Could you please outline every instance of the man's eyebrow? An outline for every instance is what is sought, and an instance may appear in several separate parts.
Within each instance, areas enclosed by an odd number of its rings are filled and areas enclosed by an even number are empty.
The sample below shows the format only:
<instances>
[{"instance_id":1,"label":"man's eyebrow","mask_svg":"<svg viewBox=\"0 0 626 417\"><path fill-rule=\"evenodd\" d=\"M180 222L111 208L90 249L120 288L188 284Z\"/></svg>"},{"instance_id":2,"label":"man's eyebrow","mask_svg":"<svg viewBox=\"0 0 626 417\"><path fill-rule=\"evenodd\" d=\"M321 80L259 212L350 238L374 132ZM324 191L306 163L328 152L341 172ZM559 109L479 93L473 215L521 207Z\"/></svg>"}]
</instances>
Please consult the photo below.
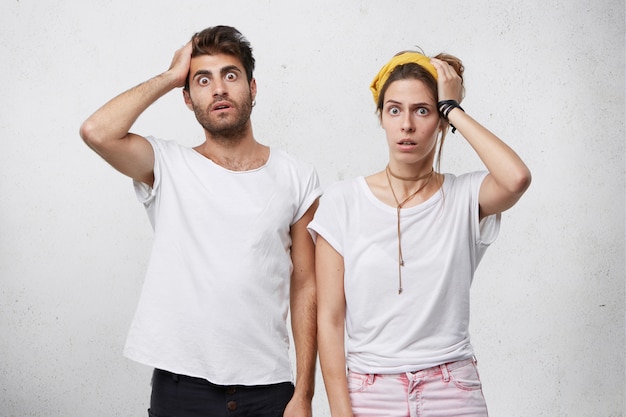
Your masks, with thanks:
<instances>
[{"instance_id":1,"label":"man's eyebrow","mask_svg":"<svg viewBox=\"0 0 626 417\"><path fill-rule=\"evenodd\" d=\"M220 71L221 75L223 75L229 72L235 71L241 73L242 71L238 66L234 65L230 65L223 67ZM194 78L200 75L207 75L211 76L213 75L212 71L204 69L200 69L194 73L193 78Z\"/></svg>"},{"instance_id":2,"label":"man's eyebrow","mask_svg":"<svg viewBox=\"0 0 626 417\"><path fill-rule=\"evenodd\" d=\"M192 78L194 78L200 75L207 75L211 76L212 74L212 72L208 70L203 69L199 69L201 70L196 71Z\"/></svg>"},{"instance_id":3,"label":"man's eyebrow","mask_svg":"<svg viewBox=\"0 0 626 417\"><path fill-rule=\"evenodd\" d=\"M223 67L220 72L223 75L229 72L235 71L241 73L242 71L238 66L234 65L230 65Z\"/></svg>"}]
</instances>

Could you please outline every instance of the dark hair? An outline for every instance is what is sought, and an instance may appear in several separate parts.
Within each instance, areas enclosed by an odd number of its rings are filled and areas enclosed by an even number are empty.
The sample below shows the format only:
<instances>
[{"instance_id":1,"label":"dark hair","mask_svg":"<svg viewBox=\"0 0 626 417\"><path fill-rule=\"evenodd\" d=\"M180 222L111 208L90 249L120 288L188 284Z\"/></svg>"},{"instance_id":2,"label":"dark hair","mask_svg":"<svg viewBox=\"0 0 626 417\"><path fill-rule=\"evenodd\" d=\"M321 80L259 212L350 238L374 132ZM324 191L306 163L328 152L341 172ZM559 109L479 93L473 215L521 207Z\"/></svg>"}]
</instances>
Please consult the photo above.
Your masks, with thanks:
<instances>
[{"instance_id":1,"label":"dark hair","mask_svg":"<svg viewBox=\"0 0 626 417\"><path fill-rule=\"evenodd\" d=\"M255 61L250 43L238 30L233 27L221 25L207 28L193 35L191 39L193 46L191 57L222 54L230 55L238 58L242 62L249 84L252 80L255 65ZM185 85L185 89L189 90L189 79Z\"/></svg>"},{"instance_id":2,"label":"dark hair","mask_svg":"<svg viewBox=\"0 0 626 417\"><path fill-rule=\"evenodd\" d=\"M417 63L406 63L408 64L399 65L393 69L380 91L377 104L377 111L379 118L382 117L382 112L384 104L384 97L389 86L395 81L407 79L413 79L421 81L432 95L436 104L438 101L438 92L437 81L429 71ZM449 54L441 53L434 57L444 61L454 68L455 72L463 79L464 67L460 59ZM441 152L448 128L448 122L440 116L441 121L445 127L442 131L439 146L437 152L437 170L439 170L441 158ZM395 55L399 55L408 51L402 51Z\"/></svg>"}]
</instances>

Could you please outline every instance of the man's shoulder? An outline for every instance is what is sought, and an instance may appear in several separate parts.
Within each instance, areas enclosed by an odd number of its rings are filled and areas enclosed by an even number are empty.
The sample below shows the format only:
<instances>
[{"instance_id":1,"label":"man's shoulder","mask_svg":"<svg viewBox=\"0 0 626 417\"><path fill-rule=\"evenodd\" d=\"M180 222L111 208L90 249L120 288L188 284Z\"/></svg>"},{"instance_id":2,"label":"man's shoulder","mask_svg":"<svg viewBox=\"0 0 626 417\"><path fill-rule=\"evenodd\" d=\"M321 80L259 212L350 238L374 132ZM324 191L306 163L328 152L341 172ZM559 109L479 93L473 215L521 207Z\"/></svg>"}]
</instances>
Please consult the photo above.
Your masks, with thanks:
<instances>
[{"instance_id":1,"label":"man's shoulder","mask_svg":"<svg viewBox=\"0 0 626 417\"><path fill-rule=\"evenodd\" d=\"M161 149L182 149L180 148L190 149L186 146L185 146L174 140L170 140L156 137L150 135L145 137L152 145L153 147L157 147Z\"/></svg>"},{"instance_id":2,"label":"man's shoulder","mask_svg":"<svg viewBox=\"0 0 626 417\"><path fill-rule=\"evenodd\" d=\"M270 149L270 153L272 158L282 160L288 163L304 163L304 161L297 157L280 148L272 147Z\"/></svg>"},{"instance_id":3,"label":"man's shoulder","mask_svg":"<svg viewBox=\"0 0 626 417\"><path fill-rule=\"evenodd\" d=\"M275 164L279 166L285 167L299 171L304 171L306 172L314 170L313 165L309 162L301 159L281 149L277 148L271 148L271 154L270 158L271 164Z\"/></svg>"}]
</instances>

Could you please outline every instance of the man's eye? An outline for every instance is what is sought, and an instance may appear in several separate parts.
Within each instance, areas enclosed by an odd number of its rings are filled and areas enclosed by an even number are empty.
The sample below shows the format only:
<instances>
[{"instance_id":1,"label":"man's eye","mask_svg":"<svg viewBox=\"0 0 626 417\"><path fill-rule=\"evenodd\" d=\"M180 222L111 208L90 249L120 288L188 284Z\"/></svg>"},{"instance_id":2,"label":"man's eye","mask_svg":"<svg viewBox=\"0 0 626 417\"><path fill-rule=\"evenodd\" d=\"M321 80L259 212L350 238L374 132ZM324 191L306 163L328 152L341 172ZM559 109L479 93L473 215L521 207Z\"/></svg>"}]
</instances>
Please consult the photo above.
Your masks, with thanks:
<instances>
[{"instance_id":1,"label":"man's eye","mask_svg":"<svg viewBox=\"0 0 626 417\"><path fill-rule=\"evenodd\" d=\"M229 81L233 81L237 79L237 74L236 74L232 72L226 74L225 79Z\"/></svg>"},{"instance_id":2,"label":"man's eye","mask_svg":"<svg viewBox=\"0 0 626 417\"><path fill-rule=\"evenodd\" d=\"M203 77L205 76L198 78L198 84L202 86L205 86L209 84L210 83L210 79L207 77Z\"/></svg>"}]
</instances>

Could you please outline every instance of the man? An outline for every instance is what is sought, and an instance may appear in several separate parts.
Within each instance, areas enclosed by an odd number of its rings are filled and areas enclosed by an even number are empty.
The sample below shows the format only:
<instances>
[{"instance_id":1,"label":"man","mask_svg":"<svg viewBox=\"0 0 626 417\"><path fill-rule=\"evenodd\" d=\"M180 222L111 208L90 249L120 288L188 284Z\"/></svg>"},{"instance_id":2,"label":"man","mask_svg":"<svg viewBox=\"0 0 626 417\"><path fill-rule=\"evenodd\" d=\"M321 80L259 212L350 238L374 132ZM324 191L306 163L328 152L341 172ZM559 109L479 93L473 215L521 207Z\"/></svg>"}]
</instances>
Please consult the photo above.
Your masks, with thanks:
<instances>
[{"instance_id":1,"label":"man","mask_svg":"<svg viewBox=\"0 0 626 417\"><path fill-rule=\"evenodd\" d=\"M189 43L175 53L170 69L110 100L83 123L80 133L83 140L117 170L133 179L138 196L145 206L155 232L154 245L137 311L130 329L124 352L127 357L155 368L149 414L156 416L283 416L311 416L316 350L314 246L306 228L314 213L320 192L316 171L281 152L255 141L250 118L256 94L256 82L253 76L254 60L249 42L233 27L215 26L194 35ZM205 142L192 149L176 143L128 132L140 114L165 93L182 86L185 104L194 112L205 133ZM289 341L286 320L289 306L296 353L295 391L288 352Z\"/></svg>"}]
</instances>

